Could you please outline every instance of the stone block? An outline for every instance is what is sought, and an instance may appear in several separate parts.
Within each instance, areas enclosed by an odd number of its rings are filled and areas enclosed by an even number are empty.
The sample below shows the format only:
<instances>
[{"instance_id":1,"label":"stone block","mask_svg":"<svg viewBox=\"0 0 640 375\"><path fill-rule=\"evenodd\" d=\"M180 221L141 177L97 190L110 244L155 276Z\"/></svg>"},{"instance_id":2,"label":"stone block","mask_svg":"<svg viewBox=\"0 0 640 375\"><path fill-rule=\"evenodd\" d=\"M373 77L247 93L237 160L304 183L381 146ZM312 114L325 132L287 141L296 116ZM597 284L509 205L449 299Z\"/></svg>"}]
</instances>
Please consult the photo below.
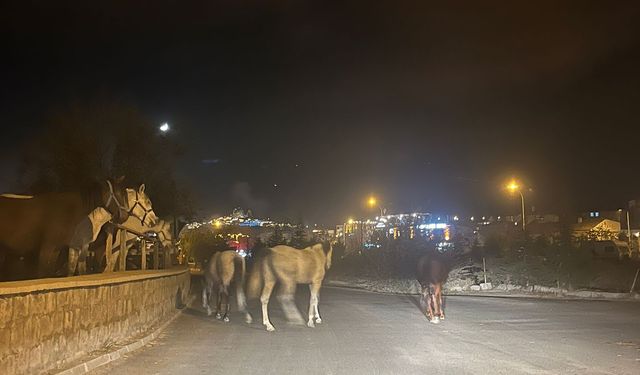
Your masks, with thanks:
<instances>
[{"instance_id":1,"label":"stone block","mask_svg":"<svg viewBox=\"0 0 640 375\"><path fill-rule=\"evenodd\" d=\"M59 291L55 293L56 295L56 304L58 309L61 310L65 310L69 303L70 294L69 291L66 291L62 290L64 291Z\"/></svg>"},{"instance_id":2,"label":"stone block","mask_svg":"<svg viewBox=\"0 0 640 375\"><path fill-rule=\"evenodd\" d=\"M28 311L31 316L35 314L39 315L45 313L45 293L37 293L31 295L32 299L28 300Z\"/></svg>"},{"instance_id":3,"label":"stone block","mask_svg":"<svg viewBox=\"0 0 640 375\"><path fill-rule=\"evenodd\" d=\"M0 358L1 358L9 353L10 353L11 349L10 343L11 337L11 330L9 325L5 325L7 326L0 328Z\"/></svg>"},{"instance_id":4,"label":"stone block","mask_svg":"<svg viewBox=\"0 0 640 375\"><path fill-rule=\"evenodd\" d=\"M13 374L17 373L17 372L15 368L15 359L13 356L1 357L0 355L0 374Z\"/></svg>"},{"instance_id":5,"label":"stone block","mask_svg":"<svg viewBox=\"0 0 640 375\"><path fill-rule=\"evenodd\" d=\"M35 373L38 370L43 367L42 354L43 350L42 349L42 345L37 345L31 349L29 353L29 372Z\"/></svg>"},{"instance_id":6,"label":"stone block","mask_svg":"<svg viewBox=\"0 0 640 375\"><path fill-rule=\"evenodd\" d=\"M29 348L36 345L38 341L37 333L35 331L35 318L28 317L24 320L23 331L23 343L24 347Z\"/></svg>"},{"instance_id":7,"label":"stone block","mask_svg":"<svg viewBox=\"0 0 640 375\"><path fill-rule=\"evenodd\" d=\"M26 297L22 296L17 296L12 298L13 300L13 305L12 310L13 312L11 320L17 320L22 318L26 316L27 314L27 304Z\"/></svg>"},{"instance_id":8,"label":"stone block","mask_svg":"<svg viewBox=\"0 0 640 375\"><path fill-rule=\"evenodd\" d=\"M58 311L54 312L51 318L52 335L58 335L63 333L64 327L64 318L65 316L63 311Z\"/></svg>"},{"instance_id":9,"label":"stone block","mask_svg":"<svg viewBox=\"0 0 640 375\"><path fill-rule=\"evenodd\" d=\"M66 333L71 332L73 328L73 313L70 311L64 311L63 331Z\"/></svg>"},{"instance_id":10,"label":"stone block","mask_svg":"<svg viewBox=\"0 0 640 375\"><path fill-rule=\"evenodd\" d=\"M45 293L44 295L44 299L45 301L43 313L48 315L52 313L56 310L56 294L51 292L49 293Z\"/></svg>"},{"instance_id":11,"label":"stone block","mask_svg":"<svg viewBox=\"0 0 640 375\"><path fill-rule=\"evenodd\" d=\"M13 298L0 298L0 328L5 326L12 319L13 309Z\"/></svg>"},{"instance_id":12,"label":"stone block","mask_svg":"<svg viewBox=\"0 0 640 375\"><path fill-rule=\"evenodd\" d=\"M10 342L11 350L16 351L22 350L24 341L24 318L19 320L14 320L9 328L10 332Z\"/></svg>"},{"instance_id":13,"label":"stone block","mask_svg":"<svg viewBox=\"0 0 640 375\"><path fill-rule=\"evenodd\" d=\"M41 336L42 339L46 339L50 337L51 336L53 331L53 327L51 322L52 320L50 316L46 315L44 315L38 319L38 324Z\"/></svg>"}]
</instances>

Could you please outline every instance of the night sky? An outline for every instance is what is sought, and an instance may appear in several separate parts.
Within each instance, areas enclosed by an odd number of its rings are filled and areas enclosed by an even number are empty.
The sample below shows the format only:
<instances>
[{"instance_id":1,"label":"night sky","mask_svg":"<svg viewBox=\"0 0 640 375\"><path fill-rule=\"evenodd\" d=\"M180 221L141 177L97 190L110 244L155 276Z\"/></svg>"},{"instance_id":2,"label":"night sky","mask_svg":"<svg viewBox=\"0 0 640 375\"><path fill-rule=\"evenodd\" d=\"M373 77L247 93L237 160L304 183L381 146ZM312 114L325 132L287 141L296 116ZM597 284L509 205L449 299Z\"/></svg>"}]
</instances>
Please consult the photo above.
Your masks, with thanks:
<instances>
[{"instance_id":1,"label":"night sky","mask_svg":"<svg viewBox=\"0 0 640 375\"><path fill-rule=\"evenodd\" d=\"M189 150L178 162L180 180L191 190L201 215L223 214L235 206L251 206L257 214L330 224L367 213L362 203L372 192L393 212L417 210L469 214L503 214L519 212L518 202L499 190L507 177L519 176L532 188L527 197L539 212L618 208L640 195L640 2L540 1L521 2L507 1L354 1L225 1L153 1L73 2L13 1L0 6L2 45L0 99L1 141L0 190L10 190L22 142L41 127L43 117L51 108L72 100L105 93L133 104L154 122L172 124L172 135Z\"/></svg>"}]
</instances>

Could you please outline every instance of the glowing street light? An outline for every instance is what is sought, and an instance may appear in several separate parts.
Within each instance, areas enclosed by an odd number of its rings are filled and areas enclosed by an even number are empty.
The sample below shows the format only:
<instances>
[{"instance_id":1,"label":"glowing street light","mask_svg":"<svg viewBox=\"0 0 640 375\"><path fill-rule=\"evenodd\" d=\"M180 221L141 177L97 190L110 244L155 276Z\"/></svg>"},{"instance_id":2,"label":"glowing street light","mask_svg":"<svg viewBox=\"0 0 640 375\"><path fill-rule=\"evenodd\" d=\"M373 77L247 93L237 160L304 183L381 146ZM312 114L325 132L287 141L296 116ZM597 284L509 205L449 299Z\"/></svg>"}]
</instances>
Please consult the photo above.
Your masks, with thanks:
<instances>
[{"instance_id":1,"label":"glowing street light","mask_svg":"<svg viewBox=\"0 0 640 375\"><path fill-rule=\"evenodd\" d=\"M169 124L165 122L159 128L160 131L164 133L168 132L170 129L170 128Z\"/></svg>"},{"instance_id":2,"label":"glowing street light","mask_svg":"<svg viewBox=\"0 0 640 375\"><path fill-rule=\"evenodd\" d=\"M526 228L525 203L524 196L522 192L522 186L514 179L513 179L506 185L506 189L510 191L509 192L513 194L517 192L518 193L519 193L521 198L522 218L522 228L524 232Z\"/></svg>"},{"instance_id":3,"label":"glowing street light","mask_svg":"<svg viewBox=\"0 0 640 375\"><path fill-rule=\"evenodd\" d=\"M371 208L373 208L378 207L380 210L380 216L384 216L384 211L382 207L380 206L379 205L378 201L374 196L370 196L367 200L367 205Z\"/></svg>"},{"instance_id":4,"label":"glowing street light","mask_svg":"<svg viewBox=\"0 0 640 375\"><path fill-rule=\"evenodd\" d=\"M371 207L375 207L377 203L377 201L375 197L371 196L372 197L369 197L368 201L368 205Z\"/></svg>"}]
</instances>

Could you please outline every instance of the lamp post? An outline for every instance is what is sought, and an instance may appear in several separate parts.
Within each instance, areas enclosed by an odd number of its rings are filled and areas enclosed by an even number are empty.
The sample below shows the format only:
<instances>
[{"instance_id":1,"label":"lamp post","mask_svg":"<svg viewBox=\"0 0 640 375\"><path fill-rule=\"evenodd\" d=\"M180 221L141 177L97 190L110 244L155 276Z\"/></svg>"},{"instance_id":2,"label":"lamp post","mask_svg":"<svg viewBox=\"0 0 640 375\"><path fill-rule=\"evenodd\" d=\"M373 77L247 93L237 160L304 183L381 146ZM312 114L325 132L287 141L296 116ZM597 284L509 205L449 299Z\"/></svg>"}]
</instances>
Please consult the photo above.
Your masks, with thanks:
<instances>
[{"instance_id":1,"label":"lamp post","mask_svg":"<svg viewBox=\"0 0 640 375\"><path fill-rule=\"evenodd\" d=\"M524 196L522 192L522 187L514 180L513 180L505 187L512 193L518 192L519 193L521 198L522 220L522 230L526 232L526 226L525 205L525 201Z\"/></svg>"}]
</instances>

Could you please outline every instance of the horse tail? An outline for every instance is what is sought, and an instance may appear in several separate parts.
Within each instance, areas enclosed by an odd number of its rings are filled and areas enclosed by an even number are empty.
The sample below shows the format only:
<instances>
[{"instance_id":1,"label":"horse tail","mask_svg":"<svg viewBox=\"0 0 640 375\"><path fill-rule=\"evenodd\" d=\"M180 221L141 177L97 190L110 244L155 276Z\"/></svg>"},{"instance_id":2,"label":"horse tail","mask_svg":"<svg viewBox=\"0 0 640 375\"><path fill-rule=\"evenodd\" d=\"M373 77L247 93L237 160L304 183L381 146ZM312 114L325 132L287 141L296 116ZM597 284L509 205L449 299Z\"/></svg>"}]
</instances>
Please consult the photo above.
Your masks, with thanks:
<instances>
[{"instance_id":1,"label":"horse tail","mask_svg":"<svg viewBox=\"0 0 640 375\"><path fill-rule=\"evenodd\" d=\"M333 245L334 244L330 243L328 245L329 248L325 256L326 260L325 266L326 268L326 270L329 270L331 268L332 262L333 249Z\"/></svg>"},{"instance_id":2,"label":"horse tail","mask_svg":"<svg viewBox=\"0 0 640 375\"><path fill-rule=\"evenodd\" d=\"M263 285L263 276L262 271L263 265L265 261L266 256L261 256L255 260L248 277L247 286L247 298L252 299L258 298L261 292Z\"/></svg>"},{"instance_id":3,"label":"horse tail","mask_svg":"<svg viewBox=\"0 0 640 375\"><path fill-rule=\"evenodd\" d=\"M249 324L252 320L252 316L248 313L247 308L246 298L244 290L245 281L246 277L246 263L245 258L237 254L234 258L234 265L235 271L234 273L236 289L236 296L238 308L239 311L245 314L245 321Z\"/></svg>"}]
</instances>

